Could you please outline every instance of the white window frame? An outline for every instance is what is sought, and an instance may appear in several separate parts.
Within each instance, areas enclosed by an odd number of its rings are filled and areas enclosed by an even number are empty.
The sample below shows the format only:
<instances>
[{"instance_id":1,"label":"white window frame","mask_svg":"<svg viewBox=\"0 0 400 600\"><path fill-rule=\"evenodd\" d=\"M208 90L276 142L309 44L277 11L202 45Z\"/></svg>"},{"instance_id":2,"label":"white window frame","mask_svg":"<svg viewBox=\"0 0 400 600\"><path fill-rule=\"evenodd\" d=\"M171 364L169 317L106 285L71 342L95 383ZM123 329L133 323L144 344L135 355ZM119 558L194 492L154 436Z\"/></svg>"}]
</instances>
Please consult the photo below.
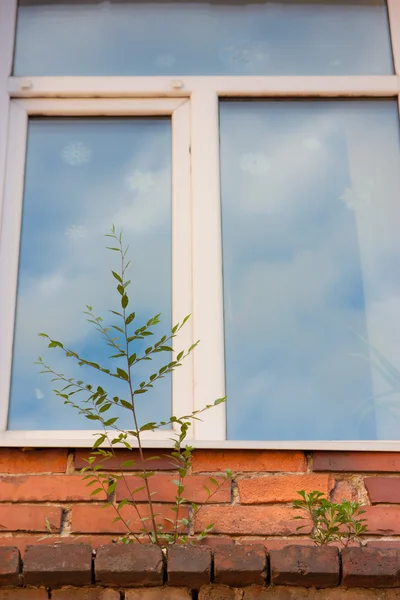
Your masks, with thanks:
<instances>
[{"instance_id":1,"label":"white window frame","mask_svg":"<svg viewBox=\"0 0 400 600\"><path fill-rule=\"evenodd\" d=\"M7 431L8 403L11 375L13 342L22 210L24 189L25 153L29 117L37 115L50 117L97 116L170 116L172 128L172 260L172 316L173 324L180 321L192 311L191 260L190 150L190 125L189 102L185 98L143 99L20 99L11 101L9 110L8 139L4 187L0 245L0 297L0 357L0 444L12 446L54 445L56 439L59 446L92 446L94 430L70 431ZM191 355L186 359L185 369L178 369L173 374L174 412L184 414L193 410L193 361ZM178 351L191 345L193 341L191 327L182 329L178 337L173 340L173 348ZM156 442L165 443L171 436L171 430L157 430L146 434L147 442L152 445Z\"/></svg>"},{"instance_id":2,"label":"white window frame","mask_svg":"<svg viewBox=\"0 0 400 600\"><path fill-rule=\"evenodd\" d=\"M0 446L91 446L93 432L59 431L6 431L19 245L19 230L22 206L24 153L28 114L67 115L143 115L172 114L173 132L173 317L175 321L192 312L191 324L180 339L180 348L195 340L201 340L190 362L174 376L173 414L185 414L190 410L200 408L225 394L220 188L219 161L219 99L232 97L353 98L391 97L400 99L400 0L387 0L395 71L395 75L379 76L279 76L89 77L11 77L16 19L17 0L0 0L0 228ZM244 441L226 440L226 407L221 405L203 414L202 421L194 423L192 446L211 448L283 449L400 450L400 441ZM156 432L147 436L144 447L169 446L170 432ZM183 285L183 281L191 281L191 287ZM12 264L7 266L10 255Z\"/></svg>"}]
</instances>

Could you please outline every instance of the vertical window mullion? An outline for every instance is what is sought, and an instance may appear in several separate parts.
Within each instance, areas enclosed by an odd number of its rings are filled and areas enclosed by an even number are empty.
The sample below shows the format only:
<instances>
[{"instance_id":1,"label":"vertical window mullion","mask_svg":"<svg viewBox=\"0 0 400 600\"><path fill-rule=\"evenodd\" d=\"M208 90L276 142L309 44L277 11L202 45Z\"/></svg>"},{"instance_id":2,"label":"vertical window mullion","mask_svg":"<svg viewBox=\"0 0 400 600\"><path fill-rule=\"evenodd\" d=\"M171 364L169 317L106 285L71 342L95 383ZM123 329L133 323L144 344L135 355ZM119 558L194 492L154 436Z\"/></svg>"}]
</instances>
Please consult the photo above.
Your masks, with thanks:
<instances>
[{"instance_id":1,"label":"vertical window mullion","mask_svg":"<svg viewBox=\"0 0 400 600\"><path fill-rule=\"evenodd\" d=\"M11 373L12 355L18 271L20 232L24 184L24 176L28 119L26 111L17 101L11 104L9 113L10 117L6 169L6 175L4 185L4 198L13 199L4 203L0 233L0 329L1 333L0 338L0 432L6 430L8 415L9 391Z\"/></svg>"},{"instance_id":2,"label":"vertical window mullion","mask_svg":"<svg viewBox=\"0 0 400 600\"><path fill-rule=\"evenodd\" d=\"M185 317L193 312L192 305L191 266L191 197L190 174L190 106L188 100L172 113L172 264L172 325L182 322ZM173 371L173 414L179 416L190 413L194 408L193 395L193 353L185 359L183 368ZM192 324L189 319L178 335L173 341L175 356L182 350L186 352L193 343ZM194 432L189 431L189 437Z\"/></svg>"},{"instance_id":3,"label":"vertical window mullion","mask_svg":"<svg viewBox=\"0 0 400 600\"><path fill-rule=\"evenodd\" d=\"M393 55L395 72L398 75L400 75L400 2L397 0L387 0L389 17L390 29Z\"/></svg>"},{"instance_id":4,"label":"vertical window mullion","mask_svg":"<svg viewBox=\"0 0 400 600\"><path fill-rule=\"evenodd\" d=\"M201 341L194 354L194 393L196 410L225 395L224 364L223 312L221 221L219 163L219 132L218 99L217 92L197 91L191 95L192 178L193 218L192 222L193 240L193 257L194 339ZM223 404L201 415L202 420L195 423L195 436L197 440L224 440L226 436L225 417L225 408Z\"/></svg>"},{"instance_id":5,"label":"vertical window mullion","mask_svg":"<svg viewBox=\"0 0 400 600\"><path fill-rule=\"evenodd\" d=\"M17 0L3 0L0 3L0 220L2 209L2 197L4 185L4 174L6 154L8 119L9 99L7 89L7 81L12 69L12 65L17 5Z\"/></svg>"}]
</instances>

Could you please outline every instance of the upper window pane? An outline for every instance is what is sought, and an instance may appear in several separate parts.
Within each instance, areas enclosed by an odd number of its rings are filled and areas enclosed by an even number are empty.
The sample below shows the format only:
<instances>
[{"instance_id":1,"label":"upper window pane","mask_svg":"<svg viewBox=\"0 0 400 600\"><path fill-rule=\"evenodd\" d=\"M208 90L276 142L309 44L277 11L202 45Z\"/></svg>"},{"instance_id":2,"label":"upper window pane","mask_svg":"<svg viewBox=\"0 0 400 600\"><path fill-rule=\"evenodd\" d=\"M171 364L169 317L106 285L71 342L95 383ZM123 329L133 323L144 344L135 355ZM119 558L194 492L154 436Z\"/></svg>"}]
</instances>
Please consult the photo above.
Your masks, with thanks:
<instances>
[{"instance_id":1,"label":"upper window pane","mask_svg":"<svg viewBox=\"0 0 400 600\"><path fill-rule=\"evenodd\" d=\"M14 74L19 76L78 75L286 75L391 74L393 69L387 11L385 0L293 0L244 2L221 0L217 2L191 1L183 2L91 1L21 0L19 5L15 53Z\"/></svg>"},{"instance_id":2,"label":"upper window pane","mask_svg":"<svg viewBox=\"0 0 400 600\"><path fill-rule=\"evenodd\" d=\"M221 162L227 406L229 439L268 440L381 440L400 439L400 241L398 232L400 219L400 151L397 101L392 100L360 101L226 101L221 104Z\"/></svg>"},{"instance_id":3,"label":"upper window pane","mask_svg":"<svg viewBox=\"0 0 400 600\"><path fill-rule=\"evenodd\" d=\"M8 429L16 430L53 429L89 429L91 423L96 429L97 423L81 416L54 394L50 377L39 374L40 369L34 363L40 355L60 373L101 386L113 396L126 397L126 386L116 379L90 369L79 367L75 361L49 350L37 333L45 332L85 358L114 370L118 367L126 368L121 359L108 359L112 352L83 313L87 304L92 305L97 316L102 316L104 326L121 325L108 309L120 310L120 299L111 270L120 271L119 254L107 250L109 239L104 236L113 224L124 231L125 242L130 245L131 266L127 274L132 281L129 292L131 310L135 310L137 327L142 326L148 319L161 312L160 337L171 329L171 123L169 118L35 118L29 122L13 358ZM171 378L167 377L137 401L139 422L168 419L171 412ZM162 353L154 355L152 362L141 361L132 371L138 384L166 363ZM149 345L145 338L131 347L140 356ZM122 409L121 426L126 421L127 411Z\"/></svg>"}]
</instances>

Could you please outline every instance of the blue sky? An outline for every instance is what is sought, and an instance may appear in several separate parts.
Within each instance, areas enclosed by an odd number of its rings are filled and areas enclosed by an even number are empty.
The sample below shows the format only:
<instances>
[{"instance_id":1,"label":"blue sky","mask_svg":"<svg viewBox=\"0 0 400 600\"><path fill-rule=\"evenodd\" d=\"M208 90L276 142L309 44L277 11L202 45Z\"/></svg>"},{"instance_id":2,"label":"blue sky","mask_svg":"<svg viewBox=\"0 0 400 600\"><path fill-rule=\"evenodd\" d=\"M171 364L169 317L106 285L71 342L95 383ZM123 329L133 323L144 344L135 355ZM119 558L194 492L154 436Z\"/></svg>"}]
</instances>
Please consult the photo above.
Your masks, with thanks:
<instances>
[{"instance_id":1,"label":"blue sky","mask_svg":"<svg viewBox=\"0 0 400 600\"><path fill-rule=\"evenodd\" d=\"M49 378L38 374L38 367L33 364L39 355L61 372L82 379L82 370L71 361L66 362L58 352L48 350L36 333L43 331L92 360L104 364L108 356L95 332L82 313L86 304L92 305L97 314L108 320L107 309L118 309L119 299L110 270L119 270L118 254L105 249L109 239L104 237L113 222L118 229L123 228L132 259L132 266L130 270L132 310L136 310L138 325L162 311L162 326L157 327L161 338L171 325L171 125L169 119L127 118L118 119L32 119L29 126L14 351L9 422L9 429L88 429L91 422L78 416L72 408L62 406L62 401L54 396ZM140 397L140 420L163 419L171 414L171 380L165 379L151 392ZM142 381L146 372L154 372L169 355L158 354L154 363L142 363L147 369L137 368L138 382ZM102 381L106 389L112 383L112 395L120 393L113 378ZM95 371L85 374L93 384L93 375Z\"/></svg>"},{"instance_id":2,"label":"blue sky","mask_svg":"<svg viewBox=\"0 0 400 600\"><path fill-rule=\"evenodd\" d=\"M398 406L390 406L371 400L388 389L387 383L370 364L370 350L356 334L368 338L398 369L400 281L399 269L400 248L396 223L400 216L399 138L397 103L391 101L226 101L221 103L220 122L222 207L228 437L232 439L397 439L400 434L400 394L390 397Z\"/></svg>"},{"instance_id":3,"label":"blue sky","mask_svg":"<svg viewBox=\"0 0 400 600\"><path fill-rule=\"evenodd\" d=\"M375 0L284 2L114 2L76 3L58 2L41 4L35 0L24 0L19 4L14 73L21 76L34 75L263 75L307 74L311 75L364 74L391 74L393 70L387 14L384 0Z\"/></svg>"}]
</instances>

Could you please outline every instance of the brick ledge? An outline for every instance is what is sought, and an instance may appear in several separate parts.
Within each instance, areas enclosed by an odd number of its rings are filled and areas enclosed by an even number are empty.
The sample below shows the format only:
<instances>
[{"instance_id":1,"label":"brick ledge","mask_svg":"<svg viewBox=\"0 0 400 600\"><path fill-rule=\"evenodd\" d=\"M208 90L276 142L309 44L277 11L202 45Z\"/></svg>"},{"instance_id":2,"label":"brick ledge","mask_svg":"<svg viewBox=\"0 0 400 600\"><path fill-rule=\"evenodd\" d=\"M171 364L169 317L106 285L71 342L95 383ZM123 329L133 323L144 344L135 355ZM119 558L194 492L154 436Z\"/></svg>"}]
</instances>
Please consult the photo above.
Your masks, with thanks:
<instances>
[{"instance_id":1,"label":"brick ledge","mask_svg":"<svg viewBox=\"0 0 400 600\"><path fill-rule=\"evenodd\" d=\"M70 598L69 591L56 589L73 585L75 598L80 598L77 588L83 588L82 598L114 598L112 594L104 595L105 588L142 588L142 592L126 591L125 599L153 600L161 593L163 598L192 598L191 590L200 590L199 599L278 598L276 590L294 587L298 590L299 598L311 598L306 589L338 588L344 593L336 598L358 598L357 593L349 595L351 589L367 588L387 590L381 598L392 598L391 588L400 588L400 549L364 547L339 550L334 547L316 547L289 545L283 549L266 551L263 545L236 546L218 545L213 552L206 546L173 546L165 554L158 546L109 544L101 547L94 553L88 544L28 546L23 563L18 549L14 547L0 547L0 600L8 598L37 598L31 593L34 587L52 589L51 598ZM28 594L20 595L24 588Z\"/></svg>"}]
</instances>

